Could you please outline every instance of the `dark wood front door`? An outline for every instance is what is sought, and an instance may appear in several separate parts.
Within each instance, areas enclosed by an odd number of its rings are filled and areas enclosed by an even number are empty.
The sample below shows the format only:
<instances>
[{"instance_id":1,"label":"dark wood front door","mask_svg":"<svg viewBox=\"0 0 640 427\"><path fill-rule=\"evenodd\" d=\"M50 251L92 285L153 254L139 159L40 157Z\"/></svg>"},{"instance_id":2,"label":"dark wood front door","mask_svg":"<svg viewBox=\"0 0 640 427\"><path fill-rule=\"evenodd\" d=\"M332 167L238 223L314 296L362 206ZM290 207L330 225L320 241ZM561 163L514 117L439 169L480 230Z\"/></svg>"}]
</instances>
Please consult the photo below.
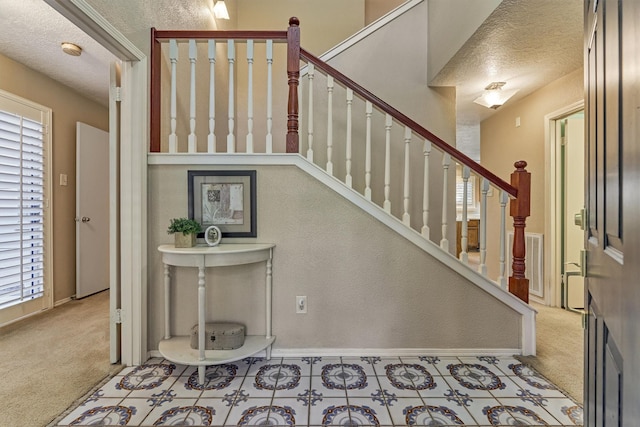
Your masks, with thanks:
<instances>
[{"instance_id":1,"label":"dark wood front door","mask_svg":"<svg viewBox=\"0 0 640 427\"><path fill-rule=\"evenodd\" d=\"M638 94L640 45L639 40L640 3L636 0L585 0L585 50L587 155L586 159L587 181L587 225L586 229L587 269L585 303L588 308L585 355L585 426L640 426L640 169L640 98Z\"/></svg>"}]
</instances>

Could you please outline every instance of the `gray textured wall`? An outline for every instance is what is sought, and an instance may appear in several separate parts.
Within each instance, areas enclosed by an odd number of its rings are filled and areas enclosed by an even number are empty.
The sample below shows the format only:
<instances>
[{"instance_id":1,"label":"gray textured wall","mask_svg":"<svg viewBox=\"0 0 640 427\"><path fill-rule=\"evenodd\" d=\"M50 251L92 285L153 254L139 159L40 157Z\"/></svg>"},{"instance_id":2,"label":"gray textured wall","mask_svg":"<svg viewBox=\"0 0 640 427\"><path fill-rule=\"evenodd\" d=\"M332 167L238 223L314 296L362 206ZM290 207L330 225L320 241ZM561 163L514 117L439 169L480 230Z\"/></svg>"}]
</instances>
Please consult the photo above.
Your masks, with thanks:
<instances>
[{"instance_id":1,"label":"gray textured wall","mask_svg":"<svg viewBox=\"0 0 640 427\"><path fill-rule=\"evenodd\" d=\"M235 169L257 169L258 239L235 239L235 241L275 242L273 270L273 326L277 349L394 348L464 349L519 348L520 316L382 224L296 167L261 166ZM151 166L149 170L149 324L149 350L156 350L163 333L163 269L160 255L155 249L158 245L172 242L172 237L165 232L170 218L187 215L187 170L204 168L183 166ZM249 334L264 334L264 265L248 265L207 270L209 320L235 320L245 324ZM172 324L173 334L187 334L190 327L196 323L196 270L183 268L176 271L172 291L174 316ZM295 295L307 295L309 314L295 315Z\"/></svg>"}]
</instances>

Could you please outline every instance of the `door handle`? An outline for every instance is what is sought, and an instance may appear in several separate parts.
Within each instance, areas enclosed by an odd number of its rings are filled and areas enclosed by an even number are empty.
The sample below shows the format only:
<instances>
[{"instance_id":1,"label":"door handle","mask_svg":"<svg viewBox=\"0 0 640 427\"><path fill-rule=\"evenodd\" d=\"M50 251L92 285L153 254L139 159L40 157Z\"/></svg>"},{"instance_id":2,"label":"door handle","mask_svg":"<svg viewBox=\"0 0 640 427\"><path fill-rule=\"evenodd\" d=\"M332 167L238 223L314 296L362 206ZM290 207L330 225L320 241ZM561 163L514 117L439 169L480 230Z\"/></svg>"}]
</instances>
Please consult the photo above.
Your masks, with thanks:
<instances>
[{"instance_id":1,"label":"door handle","mask_svg":"<svg viewBox=\"0 0 640 427\"><path fill-rule=\"evenodd\" d=\"M574 224L580 227L581 231L585 229L585 209L581 209L579 213L574 214Z\"/></svg>"},{"instance_id":2,"label":"door handle","mask_svg":"<svg viewBox=\"0 0 640 427\"><path fill-rule=\"evenodd\" d=\"M82 217L81 221L84 223L90 222L90 217Z\"/></svg>"},{"instance_id":3,"label":"door handle","mask_svg":"<svg viewBox=\"0 0 640 427\"><path fill-rule=\"evenodd\" d=\"M580 252L580 261L579 263L573 262L569 262L565 264L568 265L573 265L579 268L579 272L577 271L566 272L565 274L568 276L575 275L579 275L582 277L586 277L587 250L582 249Z\"/></svg>"}]
</instances>

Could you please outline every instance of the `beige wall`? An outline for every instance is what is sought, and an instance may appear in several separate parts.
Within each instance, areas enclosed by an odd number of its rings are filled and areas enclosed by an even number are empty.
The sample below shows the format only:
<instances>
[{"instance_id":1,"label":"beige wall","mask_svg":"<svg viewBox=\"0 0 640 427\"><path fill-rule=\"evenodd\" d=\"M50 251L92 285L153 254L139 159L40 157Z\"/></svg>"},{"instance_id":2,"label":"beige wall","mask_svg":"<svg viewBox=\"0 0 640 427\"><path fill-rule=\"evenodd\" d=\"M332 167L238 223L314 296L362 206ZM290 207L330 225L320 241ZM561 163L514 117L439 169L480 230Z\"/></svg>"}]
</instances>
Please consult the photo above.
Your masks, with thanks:
<instances>
[{"instance_id":1,"label":"beige wall","mask_svg":"<svg viewBox=\"0 0 640 427\"><path fill-rule=\"evenodd\" d=\"M76 179L75 156L75 136L76 122L80 121L101 129L108 130L108 109L84 97L71 89L56 82L47 77L8 58L0 55L0 89L7 91L52 109L53 185L52 203L54 236L53 241L53 270L54 301L60 301L75 295L75 191ZM60 186L58 176L63 173L68 175L68 186Z\"/></svg>"},{"instance_id":2,"label":"beige wall","mask_svg":"<svg viewBox=\"0 0 640 427\"><path fill-rule=\"evenodd\" d=\"M368 25L389 12L404 3L405 3L405 0L365 0L365 25Z\"/></svg>"},{"instance_id":3,"label":"beige wall","mask_svg":"<svg viewBox=\"0 0 640 427\"><path fill-rule=\"evenodd\" d=\"M235 239L235 241L275 243L273 270L273 328L277 349L339 348L476 348L518 348L520 327L519 315L455 273L355 206L296 167L262 166L236 169L257 169L258 239ZM160 255L155 249L160 244L172 243L172 237L166 233L170 218L187 215L187 170L203 168L196 166L151 166L149 170L149 288L148 292L149 328L149 349L156 350L163 333L163 268ZM246 324L248 334L264 334L264 265L255 265L207 269L209 320L233 320ZM173 288L171 309L176 315L171 324L173 334L186 334L196 322L197 270L181 268L171 274L180 291ZM308 315L295 315L295 295L306 295L308 299Z\"/></svg>"},{"instance_id":4,"label":"beige wall","mask_svg":"<svg viewBox=\"0 0 640 427\"><path fill-rule=\"evenodd\" d=\"M251 30L283 30L287 28L290 17L295 16L299 18L301 30L301 45L310 52L319 55L358 31L365 26L364 10L364 0L319 0L237 0L238 24L238 29Z\"/></svg>"},{"instance_id":5,"label":"beige wall","mask_svg":"<svg viewBox=\"0 0 640 427\"><path fill-rule=\"evenodd\" d=\"M545 164L545 125L544 116L583 99L583 70L578 69L513 104L502 107L490 118L481 123L481 155L482 165L497 175L507 179L514 170L514 163L519 160L525 160L528 164L527 169L531 174L532 179L531 202L531 215L527 220L526 231L545 234L545 213L548 208L545 184L545 175L549 173ZM487 240L487 259L490 277L497 277L497 262L499 238ZM497 203L498 195L496 190L490 200L488 218L499 218L499 210ZM488 236L498 236L497 224L489 222ZM520 127L515 126L516 117L520 117ZM512 228L512 221L508 220L508 228ZM495 228L490 226L496 224Z\"/></svg>"}]
</instances>

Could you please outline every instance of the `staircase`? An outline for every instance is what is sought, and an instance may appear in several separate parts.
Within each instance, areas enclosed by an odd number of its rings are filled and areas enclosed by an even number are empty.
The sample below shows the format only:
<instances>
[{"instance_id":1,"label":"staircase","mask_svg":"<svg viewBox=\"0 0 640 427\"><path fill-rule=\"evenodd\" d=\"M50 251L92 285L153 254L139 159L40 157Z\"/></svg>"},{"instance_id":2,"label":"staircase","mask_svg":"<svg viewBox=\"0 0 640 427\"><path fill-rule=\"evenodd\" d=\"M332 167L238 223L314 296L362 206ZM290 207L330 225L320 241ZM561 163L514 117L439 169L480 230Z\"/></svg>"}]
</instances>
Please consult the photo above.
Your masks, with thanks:
<instances>
[{"instance_id":1,"label":"staircase","mask_svg":"<svg viewBox=\"0 0 640 427\"><path fill-rule=\"evenodd\" d=\"M528 210L529 178L525 162L518 162L508 184L424 128L418 121L402 113L324 60L309 53L299 45L300 25L293 17L287 31L199 32L152 30L152 92L150 166L151 210L167 211L166 203L154 205L155 198L167 198L167 186L179 194L187 169L255 169L258 173L258 241L277 243L274 265L274 329L279 336L274 354L346 354L352 353L391 354L535 354L535 312L528 304L528 284L524 276L524 228ZM476 200L481 212L479 268L468 265L468 209ZM498 277L487 277L487 223L494 223L500 245ZM506 278L506 207L508 200L514 221L513 277ZM460 252L456 247L455 170L460 170L464 194L461 216ZM417 7L405 7L375 25L379 28L402 24L422 2L413 2ZM365 31L361 40L354 40L329 61L343 65L355 50L367 45L359 42L376 34ZM306 294L311 314L304 318L293 316L287 301ZM150 222L150 246L163 241L158 232L167 218L154 217ZM499 203L502 217L496 220L485 217L488 203ZM180 216L185 197L173 197L171 211ZM478 189L477 199L467 197L472 188ZM157 254L151 254L150 266L158 265ZM450 101L430 95L446 107ZM160 333L151 325L151 341ZM152 268L150 284L159 272ZM286 64L275 61L286 56ZM288 115L277 114L286 107Z\"/></svg>"}]
</instances>

